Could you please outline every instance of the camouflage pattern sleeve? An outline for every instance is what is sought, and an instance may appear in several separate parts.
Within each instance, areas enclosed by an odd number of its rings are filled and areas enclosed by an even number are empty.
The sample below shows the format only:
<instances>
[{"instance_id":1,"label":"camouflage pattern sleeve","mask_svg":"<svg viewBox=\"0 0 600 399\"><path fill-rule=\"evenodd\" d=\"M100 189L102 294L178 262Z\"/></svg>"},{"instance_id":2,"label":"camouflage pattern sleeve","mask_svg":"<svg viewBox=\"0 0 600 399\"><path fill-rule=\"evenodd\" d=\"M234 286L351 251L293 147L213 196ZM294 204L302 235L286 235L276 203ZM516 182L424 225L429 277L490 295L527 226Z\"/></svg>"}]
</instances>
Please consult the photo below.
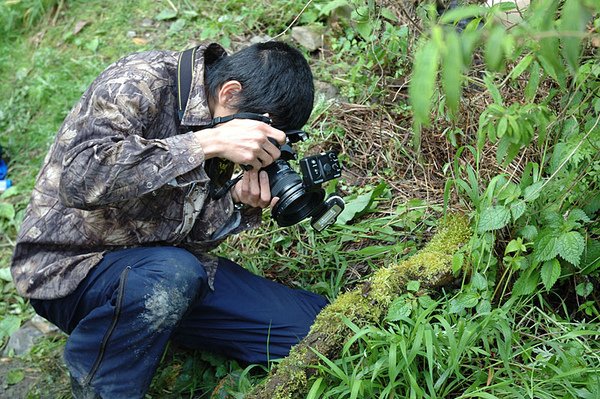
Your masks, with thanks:
<instances>
[{"instance_id":1,"label":"camouflage pattern sleeve","mask_svg":"<svg viewBox=\"0 0 600 399\"><path fill-rule=\"evenodd\" d=\"M62 164L59 191L61 201L65 206L83 209L93 209L110 204L140 197L170 183L177 185L177 176L188 175L187 181L206 183L209 179L203 171L204 154L201 147L196 143L194 132L161 137L160 132L174 123L164 119L164 109L167 104L161 104L161 99L168 97L160 94L171 87L168 77L161 78L148 62L139 60L116 65L103 73L88 90L75 116L69 120L69 126L64 126L61 139L66 148ZM195 178L189 179L190 171Z\"/></svg>"}]
</instances>

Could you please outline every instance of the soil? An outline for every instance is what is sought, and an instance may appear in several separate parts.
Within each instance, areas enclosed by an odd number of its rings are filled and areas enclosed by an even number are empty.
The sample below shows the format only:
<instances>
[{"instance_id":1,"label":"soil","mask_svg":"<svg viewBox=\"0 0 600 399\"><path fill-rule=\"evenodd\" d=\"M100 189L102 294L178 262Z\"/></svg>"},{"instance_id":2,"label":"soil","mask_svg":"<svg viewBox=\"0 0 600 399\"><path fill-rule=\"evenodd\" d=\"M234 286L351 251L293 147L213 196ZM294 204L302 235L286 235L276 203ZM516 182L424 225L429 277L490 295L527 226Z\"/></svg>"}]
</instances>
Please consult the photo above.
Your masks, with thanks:
<instances>
[{"instance_id":1,"label":"soil","mask_svg":"<svg viewBox=\"0 0 600 399\"><path fill-rule=\"evenodd\" d=\"M28 398L28 394L34 385L39 382L41 378L41 374L38 370L28 367L28 364L24 361L17 358L10 358L2 357L0 360L0 398L13 399L23 399ZM24 374L23 379L15 383L11 383L10 378L10 375L16 371L22 371ZM48 395L46 398L51 399Z\"/></svg>"}]
</instances>

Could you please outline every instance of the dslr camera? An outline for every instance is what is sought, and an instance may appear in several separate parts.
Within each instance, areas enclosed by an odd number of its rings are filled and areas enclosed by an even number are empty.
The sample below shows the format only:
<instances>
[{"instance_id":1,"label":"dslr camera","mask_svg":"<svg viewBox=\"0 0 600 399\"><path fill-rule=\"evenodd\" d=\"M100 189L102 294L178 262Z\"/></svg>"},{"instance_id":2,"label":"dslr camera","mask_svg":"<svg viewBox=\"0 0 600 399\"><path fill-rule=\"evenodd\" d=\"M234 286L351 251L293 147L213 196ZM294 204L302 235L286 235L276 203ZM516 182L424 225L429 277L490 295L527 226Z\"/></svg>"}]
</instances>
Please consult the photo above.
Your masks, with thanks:
<instances>
[{"instance_id":1,"label":"dslr camera","mask_svg":"<svg viewBox=\"0 0 600 399\"><path fill-rule=\"evenodd\" d=\"M292 149L291 144L308 139L308 134L301 130L289 130L285 132L287 139L285 145L280 145L273 139L268 139L279 148L281 155L275 162L261 169L268 174L270 186L271 196L280 198L271 211L273 219L282 227L290 226L310 217L312 226L316 231L321 231L335 222L338 215L344 210L344 202L340 196L332 194L325 200L325 191L320 184L341 176L341 166L334 150L303 158L299 161L302 177L291 167L289 161L296 160L296 152ZM238 113L232 115L214 118L210 124L202 126L201 129L212 127L229 121L233 119L252 119L271 124L271 119L263 115L252 113ZM235 178L228 181L217 184L220 188L212 191L211 196L215 200L221 197L242 178L242 174ZM207 162L206 168L213 171L223 169L212 159ZM233 171L224 166L226 176ZM209 176L217 176L219 172L209 172ZM252 167L241 165L246 171Z\"/></svg>"},{"instance_id":2,"label":"dslr camera","mask_svg":"<svg viewBox=\"0 0 600 399\"><path fill-rule=\"evenodd\" d=\"M344 202L340 196L332 194L325 200L325 191L320 184L341 176L341 166L334 150L303 158L299 161L302 177L290 166L289 161L296 160L296 154L290 145L299 141L305 141L308 137L307 133L301 130L286 131L287 143L281 146L273 140L270 141L280 148L281 156L276 161L261 169L268 173L272 197L279 197L279 200L272 209L272 217L282 227L291 226L311 216L311 226L317 231L321 231L333 223L344 208Z\"/></svg>"}]
</instances>

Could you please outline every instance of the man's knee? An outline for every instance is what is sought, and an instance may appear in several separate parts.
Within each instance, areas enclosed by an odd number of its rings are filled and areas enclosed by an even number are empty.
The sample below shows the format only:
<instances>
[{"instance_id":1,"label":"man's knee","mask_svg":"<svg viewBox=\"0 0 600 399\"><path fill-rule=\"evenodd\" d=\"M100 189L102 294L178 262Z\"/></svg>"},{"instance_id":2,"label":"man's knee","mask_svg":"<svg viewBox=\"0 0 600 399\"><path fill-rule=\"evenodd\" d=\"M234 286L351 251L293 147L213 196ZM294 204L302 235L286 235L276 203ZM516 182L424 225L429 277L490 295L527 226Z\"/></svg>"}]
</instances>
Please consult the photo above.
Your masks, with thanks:
<instances>
[{"instance_id":1,"label":"man's knee","mask_svg":"<svg viewBox=\"0 0 600 399\"><path fill-rule=\"evenodd\" d=\"M177 288L187 287L193 289L195 285L200 286L205 285L207 278L207 274L201 262L191 253L183 249L175 247L160 247L147 249L146 257L143 260L133 267L133 269L139 269L140 274L146 275L148 279L160 282L163 286Z\"/></svg>"},{"instance_id":2,"label":"man's knee","mask_svg":"<svg viewBox=\"0 0 600 399\"><path fill-rule=\"evenodd\" d=\"M149 252L146 261L131 268L126 278L125 287L125 296L126 300L136 303L142 307L139 319L147 325L150 329L155 330L174 327L193 302L205 294L208 286L206 270L194 255L180 248L156 248Z\"/></svg>"}]
</instances>

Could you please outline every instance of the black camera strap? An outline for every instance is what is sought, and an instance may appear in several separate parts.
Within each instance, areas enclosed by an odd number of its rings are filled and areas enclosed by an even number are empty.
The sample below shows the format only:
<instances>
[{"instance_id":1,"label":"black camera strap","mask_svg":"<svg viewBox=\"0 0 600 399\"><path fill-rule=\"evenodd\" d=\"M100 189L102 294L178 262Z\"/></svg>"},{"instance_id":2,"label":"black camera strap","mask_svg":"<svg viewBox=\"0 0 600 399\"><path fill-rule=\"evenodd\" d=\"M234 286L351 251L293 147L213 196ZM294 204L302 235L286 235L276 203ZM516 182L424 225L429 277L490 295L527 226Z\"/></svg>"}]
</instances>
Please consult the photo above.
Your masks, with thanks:
<instances>
[{"instance_id":1,"label":"black camera strap","mask_svg":"<svg viewBox=\"0 0 600 399\"><path fill-rule=\"evenodd\" d=\"M181 52L179 56L177 68L177 89L178 111L180 121L182 120L188 101L194 73L194 64L196 51L198 47L194 47ZM248 119L255 120L269 124L273 124L271 118L260 114L248 112L243 112L226 116L213 118L210 123L200 126L194 126L192 130L198 130L212 128L220 124L228 122L234 119Z\"/></svg>"},{"instance_id":2,"label":"black camera strap","mask_svg":"<svg viewBox=\"0 0 600 399\"><path fill-rule=\"evenodd\" d=\"M178 59L177 70L177 90L178 112L179 120L182 121L187 106L194 74L194 66L196 51L198 47L194 47L181 52ZM221 198L242 178L243 173L233 179L225 178L222 177L231 175L233 165L223 165L229 161L214 158L205 161L205 169L211 181L210 195L213 200ZM234 119L250 119L266 123L272 125L272 119L262 114L243 112L230 115L214 118L207 124L199 126L189 126L193 130L201 130L215 127L220 124L228 122Z\"/></svg>"},{"instance_id":3,"label":"black camera strap","mask_svg":"<svg viewBox=\"0 0 600 399\"><path fill-rule=\"evenodd\" d=\"M180 53L177 66L177 89L178 111L180 122L183 118L183 115L186 108L191 88L191 83L193 78L195 55L197 47L193 47Z\"/></svg>"}]
</instances>

